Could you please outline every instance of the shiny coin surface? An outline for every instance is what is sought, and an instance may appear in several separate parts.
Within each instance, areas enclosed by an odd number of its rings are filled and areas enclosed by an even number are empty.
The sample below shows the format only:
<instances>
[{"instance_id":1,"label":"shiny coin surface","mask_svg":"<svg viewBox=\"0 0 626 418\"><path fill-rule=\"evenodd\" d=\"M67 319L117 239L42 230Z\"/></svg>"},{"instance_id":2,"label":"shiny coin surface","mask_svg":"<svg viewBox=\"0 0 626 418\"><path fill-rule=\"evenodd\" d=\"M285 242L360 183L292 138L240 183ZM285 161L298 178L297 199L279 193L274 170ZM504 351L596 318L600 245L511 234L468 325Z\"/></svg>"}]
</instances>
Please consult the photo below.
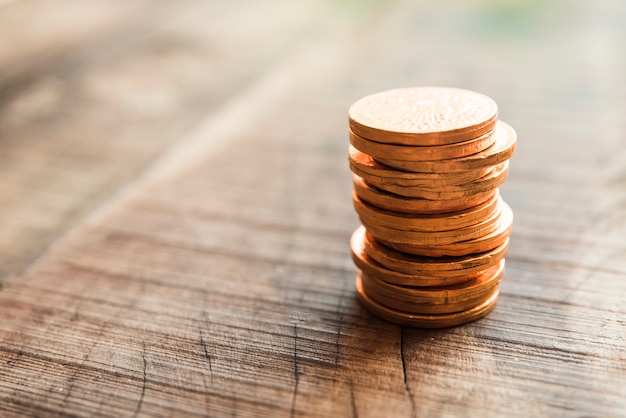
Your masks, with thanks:
<instances>
[{"instance_id":1,"label":"shiny coin surface","mask_svg":"<svg viewBox=\"0 0 626 418\"><path fill-rule=\"evenodd\" d=\"M410 187L390 185L384 183L375 185L375 187L387 192L406 197L433 200L449 200L463 198L478 194L485 193L495 189L505 182L508 175L508 160L495 166L491 172L485 176L470 183L459 185L455 185L436 187L418 187L414 186Z\"/></svg>"},{"instance_id":2,"label":"shiny coin surface","mask_svg":"<svg viewBox=\"0 0 626 418\"><path fill-rule=\"evenodd\" d=\"M477 272L467 273L464 271L458 271L456 275L450 274L444 276L433 270L420 270L414 273L408 274L389 269L376 262L365 252L365 248L362 241L359 241L354 234L351 243L351 252L354 263L361 270L367 274L381 279L387 282L400 285L411 286L429 287L436 286L447 286L459 283L465 282L481 274L482 270Z\"/></svg>"},{"instance_id":3,"label":"shiny coin surface","mask_svg":"<svg viewBox=\"0 0 626 418\"><path fill-rule=\"evenodd\" d=\"M465 141L476 138L492 130L497 118L497 104L487 96L472 91L445 87L415 87L410 88L390 90L374 94L363 98L354 103L349 110L349 122L351 130L360 137L379 142L410 145L442 145Z\"/></svg>"},{"instance_id":4,"label":"shiny coin surface","mask_svg":"<svg viewBox=\"0 0 626 418\"><path fill-rule=\"evenodd\" d=\"M385 290L389 296L399 298L411 303L420 304L450 304L466 300L472 298L478 293L492 288L501 281L504 271L505 263L502 259L498 264L483 271L480 275L465 282L458 284L446 286L432 287L421 287L401 286L389 283L375 276L368 276L369 280L377 283L378 289Z\"/></svg>"},{"instance_id":5,"label":"shiny coin surface","mask_svg":"<svg viewBox=\"0 0 626 418\"><path fill-rule=\"evenodd\" d=\"M512 127L497 119L497 106L489 97L466 90L436 87L421 87L386 91L365 97L353 104L349 111L349 162L354 184L353 203L362 225L353 234L350 241L352 258L359 271L356 283L358 301L369 311L382 318L400 325L434 328L459 325L483 317L492 310L497 302L513 220L511 208L499 197L498 187L507 179L509 159L515 151L517 136Z\"/></svg>"},{"instance_id":6,"label":"shiny coin surface","mask_svg":"<svg viewBox=\"0 0 626 418\"><path fill-rule=\"evenodd\" d=\"M466 185L489 174L493 169L493 167L488 167L471 170L463 172L451 173L415 173L399 170L385 165L375 160L369 155L362 152L351 146L349 148L349 161L352 172L365 179L373 185L382 184L395 185L403 187L428 187L432 188L443 187L450 185Z\"/></svg>"},{"instance_id":7,"label":"shiny coin surface","mask_svg":"<svg viewBox=\"0 0 626 418\"><path fill-rule=\"evenodd\" d=\"M471 155L454 159L426 161L412 161L385 159L377 159L384 164L402 170L414 172L430 173L437 172L460 172L480 168L493 166L510 159L515 150L517 138L516 133L511 126L501 121L498 121L494 135L495 141L493 145L481 152Z\"/></svg>"},{"instance_id":8,"label":"shiny coin surface","mask_svg":"<svg viewBox=\"0 0 626 418\"><path fill-rule=\"evenodd\" d=\"M388 243L422 246L443 246L480 238L488 235L497 230L501 227L501 223L507 219L510 209L503 201L498 206L498 210L488 218L478 223L461 228L442 231L427 232L421 231L413 231L402 229L388 228L375 223L370 224L361 220L361 222L368 232L375 238Z\"/></svg>"},{"instance_id":9,"label":"shiny coin surface","mask_svg":"<svg viewBox=\"0 0 626 418\"><path fill-rule=\"evenodd\" d=\"M353 193L353 200L355 209L359 217L366 223L388 228L399 229L408 231L438 232L459 229L480 223L486 220L493 215L499 210L499 201L501 200L498 193L488 200L476 206L461 211L430 215L416 215L390 211L378 208L367 203L361 200L356 193Z\"/></svg>"},{"instance_id":10,"label":"shiny coin surface","mask_svg":"<svg viewBox=\"0 0 626 418\"><path fill-rule=\"evenodd\" d=\"M508 249L508 240L498 247L490 251L461 257L430 257L413 255L397 251L384 245L374 238L361 225L353 234L351 241L351 246L385 268L391 270L409 275L438 275L442 277L458 277L464 275L471 277L500 262L504 257Z\"/></svg>"},{"instance_id":11,"label":"shiny coin surface","mask_svg":"<svg viewBox=\"0 0 626 418\"><path fill-rule=\"evenodd\" d=\"M418 214L430 214L460 211L476 206L492 198L497 192L497 190L492 190L463 198L447 200L435 200L410 198L389 193L371 186L367 183L359 176L353 175L354 185L354 190L360 199L376 207L392 211L398 212Z\"/></svg>"},{"instance_id":12,"label":"shiny coin surface","mask_svg":"<svg viewBox=\"0 0 626 418\"><path fill-rule=\"evenodd\" d=\"M469 309L480 304L490 297L493 292L497 291L504 269L495 270L491 269L480 276L458 285L436 288L432 291L422 288L408 288L387 283L361 272L362 287L370 298L387 307L407 312L423 314L430 314L453 313ZM445 296L446 288L451 292L464 289L463 295L453 296Z\"/></svg>"},{"instance_id":13,"label":"shiny coin surface","mask_svg":"<svg viewBox=\"0 0 626 418\"><path fill-rule=\"evenodd\" d=\"M380 240L383 244L399 251L411 254L431 257L450 256L466 256L472 254L490 251L500 246L507 241L511 233L513 215L508 205L504 204L503 209L498 228L490 233L479 238L442 245L425 245L421 246L415 245L401 244Z\"/></svg>"},{"instance_id":14,"label":"shiny coin surface","mask_svg":"<svg viewBox=\"0 0 626 418\"><path fill-rule=\"evenodd\" d=\"M477 138L462 142L452 144L435 146L411 146L381 143L365 139L350 131L350 142L352 146L376 159L385 159L411 161L418 161L441 160L463 157L483 151L495 143L494 131L491 131Z\"/></svg>"},{"instance_id":15,"label":"shiny coin surface","mask_svg":"<svg viewBox=\"0 0 626 418\"><path fill-rule=\"evenodd\" d=\"M454 304L416 304L389 296L383 293L375 293L376 291L368 287L369 284L365 276L361 274L362 285L365 292L370 298L381 305L391 309L416 314L447 314L459 312L467 310L479 305L492 296L494 292L498 292L499 285L467 300L453 303Z\"/></svg>"},{"instance_id":16,"label":"shiny coin surface","mask_svg":"<svg viewBox=\"0 0 626 418\"><path fill-rule=\"evenodd\" d=\"M464 311L454 313L442 314L416 314L390 308L383 305L371 299L369 295L364 291L360 274L356 280L357 297L363 307L375 315L385 320L399 325L423 328L439 328L450 327L467 323L479 319L483 317L493 310L496 304L499 292L497 290L492 293L489 298L480 304Z\"/></svg>"}]
</instances>

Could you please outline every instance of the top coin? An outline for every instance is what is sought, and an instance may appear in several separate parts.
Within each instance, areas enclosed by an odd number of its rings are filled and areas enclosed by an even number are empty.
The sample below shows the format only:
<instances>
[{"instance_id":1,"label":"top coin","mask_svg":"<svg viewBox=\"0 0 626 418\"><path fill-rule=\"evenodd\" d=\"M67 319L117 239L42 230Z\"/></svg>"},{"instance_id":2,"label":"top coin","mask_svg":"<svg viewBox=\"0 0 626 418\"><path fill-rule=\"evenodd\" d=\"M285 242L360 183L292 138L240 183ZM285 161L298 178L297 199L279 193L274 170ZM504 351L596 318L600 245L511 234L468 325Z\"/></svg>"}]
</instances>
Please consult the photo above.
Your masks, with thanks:
<instances>
[{"instance_id":1,"label":"top coin","mask_svg":"<svg viewBox=\"0 0 626 418\"><path fill-rule=\"evenodd\" d=\"M492 99L482 94L467 90L441 87L416 87L390 90L364 97L353 104L349 110L349 123L353 133L370 140L385 143L420 146L446 145L476 138L494 129L497 118L497 105Z\"/></svg>"}]
</instances>

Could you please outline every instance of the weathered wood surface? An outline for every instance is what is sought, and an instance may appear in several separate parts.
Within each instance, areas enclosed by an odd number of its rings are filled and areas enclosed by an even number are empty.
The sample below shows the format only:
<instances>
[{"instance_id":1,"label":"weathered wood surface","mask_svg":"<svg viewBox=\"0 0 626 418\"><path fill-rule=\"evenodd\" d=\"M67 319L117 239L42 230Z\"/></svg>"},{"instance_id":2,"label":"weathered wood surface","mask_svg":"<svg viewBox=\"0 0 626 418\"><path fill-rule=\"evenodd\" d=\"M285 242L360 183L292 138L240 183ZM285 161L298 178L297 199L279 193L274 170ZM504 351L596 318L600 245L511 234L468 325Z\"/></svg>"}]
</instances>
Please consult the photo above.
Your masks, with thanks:
<instances>
[{"instance_id":1,"label":"weathered wood surface","mask_svg":"<svg viewBox=\"0 0 626 418\"><path fill-rule=\"evenodd\" d=\"M541 3L400 2L367 4L256 2L228 6L202 2L145 2L130 6L104 2L83 16L95 23L70 27L82 36L48 35L49 43L15 48L2 37L0 82L8 94L2 97L1 167L2 263L6 278L0 294L0 416L36 416L623 416L626 410L626 140L624 129L626 10L619 2ZM361 309L354 299L354 275L347 240L358 222L351 206L345 115L348 104L364 94L391 87L421 84L460 86L484 92L498 101L502 118L516 128L521 139L503 194L516 213L515 228L499 305L487 318L463 327L434 331L401 328L379 321ZM0 6L0 16L21 29L44 1L24 0Z\"/></svg>"},{"instance_id":2,"label":"weathered wood surface","mask_svg":"<svg viewBox=\"0 0 626 418\"><path fill-rule=\"evenodd\" d=\"M0 176L0 218L4 220L0 234L0 275L19 272L51 242L143 171L154 159L230 97L245 89L258 77L320 22L323 9L312 4L299 8L286 2L273 2L271 7L284 8L292 20L270 13L259 21L254 16L264 14L269 6L266 2L246 1L230 6L198 1L171 1L114 2L99 0L61 2L54 0L20 0L0 8ZM257 42L261 34L268 42Z\"/></svg>"}]
</instances>

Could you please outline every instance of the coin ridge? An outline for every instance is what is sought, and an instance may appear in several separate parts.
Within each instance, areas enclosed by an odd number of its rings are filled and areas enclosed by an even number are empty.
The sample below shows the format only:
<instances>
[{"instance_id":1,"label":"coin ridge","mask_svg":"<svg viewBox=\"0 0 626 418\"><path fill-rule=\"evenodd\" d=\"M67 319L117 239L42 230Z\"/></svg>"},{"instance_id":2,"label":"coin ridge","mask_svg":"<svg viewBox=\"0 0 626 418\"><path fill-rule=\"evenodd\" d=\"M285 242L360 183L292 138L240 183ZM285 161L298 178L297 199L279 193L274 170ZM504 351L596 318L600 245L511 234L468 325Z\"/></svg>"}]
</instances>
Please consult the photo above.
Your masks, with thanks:
<instances>
[{"instance_id":1,"label":"coin ridge","mask_svg":"<svg viewBox=\"0 0 626 418\"><path fill-rule=\"evenodd\" d=\"M473 207L462 210L437 214L409 214L401 212L396 212L379 208L364 201L353 191L353 203L358 216L372 221L383 227L394 228L412 231L435 232L460 228L477 223L491 216L497 209L501 198L497 192L488 200Z\"/></svg>"},{"instance_id":2,"label":"coin ridge","mask_svg":"<svg viewBox=\"0 0 626 418\"><path fill-rule=\"evenodd\" d=\"M409 275L430 274L436 274L443 277L448 276L457 277L461 274L474 274L498 262L505 257L509 243L508 239L501 245L490 251L472 254L460 257L432 257L415 255L401 252L386 246L374 238L361 226L354 231L351 241L355 247L361 245L365 254L372 260L386 269Z\"/></svg>"},{"instance_id":3,"label":"coin ridge","mask_svg":"<svg viewBox=\"0 0 626 418\"><path fill-rule=\"evenodd\" d=\"M508 177L508 161L505 161L493 167L494 168L490 173L479 179L467 184L436 187L423 187L411 186L411 187L382 184L374 185L380 190L400 196L411 198L418 198L430 200L451 200L470 196L490 191L496 189L504 183Z\"/></svg>"},{"instance_id":4,"label":"coin ridge","mask_svg":"<svg viewBox=\"0 0 626 418\"><path fill-rule=\"evenodd\" d=\"M494 144L482 151L474 154L458 158L442 160L422 161L409 161L377 158L377 160L386 165L401 170L415 172L431 173L432 172L449 172L447 173L459 172L496 165L511 158L515 151L517 140L517 135L514 129L505 122L498 119L494 135L495 139Z\"/></svg>"},{"instance_id":5,"label":"coin ridge","mask_svg":"<svg viewBox=\"0 0 626 418\"><path fill-rule=\"evenodd\" d=\"M491 296L494 292L498 291L503 274L503 270L495 273L490 276L490 280L474 292L470 292L459 297L441 298L416 297L416 296L407 292L404 293L386 288L386 283L370 276L364 272L360 272L362 286L364 291L370 298L384 306L389 308L411 313L424 314L431 314L454 313L463 311L479 305Z\"/></svg>"},{"instance_id":6,"label":"coin ridge","mask_svg":"<svg viewBox=\"0 0 626 418\"><path fill-rule=\"evenodd\" d=\"M431 272L422 272L410 274L400 272L389 269L371 258L364 250L363 245L360 245L353 234L350 245L352 258L357 268L364 271L371 272L375 275L383 277L390 283L401 285L429 287L430 286L440 286L451 285L464 282L474 277L461 271L458 276L449 276L443 277L435 271Z\"/></svg>"},{"instance_id":7,"label":"coin ridge","mask_svg":"<svg viewBox=\"0 0 626 418\"><path fill-rule=\"evenodd\" d=\"M406 296L406 300L411 300L415 303L423 303L444 304L453 303L471 298L477 294L491 288L500 282L505 270L505 260L503 259L496 265L490 267L483 270L481 274L465 282L451 285L439 286L431 286L427 287L399 285L388 282L381 278L365 273L369 277L380 285L380 287L389 291L389 294L397 294L398 297Z\"/></svg>"},{"instance_id":8,"label":"coin ridge","mask_svg":"<svg viewBox=\"0 0 626 418\"><path fill-rule=\"evenodd\" d=\"M370 185L361 177L353 175L354 190L361 199L377 207L397 212L408 213L420 213L424 214L433 213L442 213L463 210L477 205L491 198L496 191L492 190L463 199L439 200L409 198L393 194L376 188Z\"/></svg>"},{"instance_id":9,"label":"coin ridge","mask_svg":"<svg viewBox=\"0 0 626 418\"><path fill-rule=\"evenodd\" d=\"M408 187L422 183L427 184L432 184L437 187L443 184L467 184L488 174L493 168L488 167L454 173L424 173L404 171L383 164L367 154L362 152L350 145L348 150L349 164L352 171L362 177L359 172L368 174L366 175L392 180L400 184L404 184Z\"/></svg>"},{"instance_id":10,"label":"coin ridge","mask_svg":"<svg viewBox=\"0 0 626 418\"><path fill-rule=\"evenodd\" d=\"M486 252L499 246L509 238L512 230L513 215L511 210L508 217L504 219L500 228L490 234L477 239L468 240L439 246L433 245L422 246L399 244L388 242L381 240L383 244L401 252L423 256L433 257L448 256L463 256L476 253Z\"/></svg>"},{"instance_id":11,"label":"coin ridge","mask_svg":"<svg viewBox=\"0 0 626 418\"><path fill-rule=\"evenodd\" d=\"M476 239L489 234L494 231L501 228L501 223L506 222L511 215L508 212L512 210L502 200L498 200L498 209L492 213L488 218L478 223L460 228L454 229L435 231L417 231L388 227L378 224L360 221L371 235L384 241L402 244L421 246L431 245L434 246L444 245Z\"/></svg>"},{"instance_id":12,"label":"coin ridge","mask_svg":"<svg viewBox=\"0 0 626 418\"><path fill-rule=\"evenodd\" d=\"M357 297L362 306L367 310L376 316L385 320L399 325L423 328L445 328L465 324L482 318L491 312L496 306L499 294L497 290L494 294L483 303L468 310L457 313L436 315L414 314L408 313L387 308L373 301L363 290L359 275L355 283L357 292Z\"/></svg>"},{"instance_id":13,"label":"coin ridge","mask_svg":"<svg viewBox=\"0 0 626 418\"><path fill-rule=\"evenodd\" d=\"M495 143L494 133L495 129L475 138L465 141L451 144L431 146L415 146L384 143L369 140L358 135L349 129L350 144L357 149L371 156L375 159L384 159L412 161L446 160L446 159L457 158L477 153L484 150Z\"/></svg>"}]
</instances>

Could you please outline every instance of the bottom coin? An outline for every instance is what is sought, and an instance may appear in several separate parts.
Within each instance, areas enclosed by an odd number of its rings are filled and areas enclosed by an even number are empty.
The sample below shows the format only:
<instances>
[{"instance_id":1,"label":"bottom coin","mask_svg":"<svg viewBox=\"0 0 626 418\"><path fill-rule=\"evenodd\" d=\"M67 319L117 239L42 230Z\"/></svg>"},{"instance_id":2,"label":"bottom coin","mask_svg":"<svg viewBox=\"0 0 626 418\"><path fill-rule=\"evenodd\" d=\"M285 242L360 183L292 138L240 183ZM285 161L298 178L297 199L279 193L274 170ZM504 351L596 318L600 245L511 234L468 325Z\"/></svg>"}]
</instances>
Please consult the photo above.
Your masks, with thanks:
<instances>
[{"instance_id":1,"label":"bottom coin","mask_svg":"<svg viewBox=\"0 0 626 418\"><path fill-rule=\"evenodd\" d=\"M360 275L356 278L356 287L358 300L362 304L364 308L380 318L399 325L422 328L442 328L460 325L477 320L485 316L495 308L499 292L495 291L489 298L480 304L474 307L464 311L448 314L417 314L396 310L385 306L375 301L365 293Z\"/></svg>"}]
</instances>

